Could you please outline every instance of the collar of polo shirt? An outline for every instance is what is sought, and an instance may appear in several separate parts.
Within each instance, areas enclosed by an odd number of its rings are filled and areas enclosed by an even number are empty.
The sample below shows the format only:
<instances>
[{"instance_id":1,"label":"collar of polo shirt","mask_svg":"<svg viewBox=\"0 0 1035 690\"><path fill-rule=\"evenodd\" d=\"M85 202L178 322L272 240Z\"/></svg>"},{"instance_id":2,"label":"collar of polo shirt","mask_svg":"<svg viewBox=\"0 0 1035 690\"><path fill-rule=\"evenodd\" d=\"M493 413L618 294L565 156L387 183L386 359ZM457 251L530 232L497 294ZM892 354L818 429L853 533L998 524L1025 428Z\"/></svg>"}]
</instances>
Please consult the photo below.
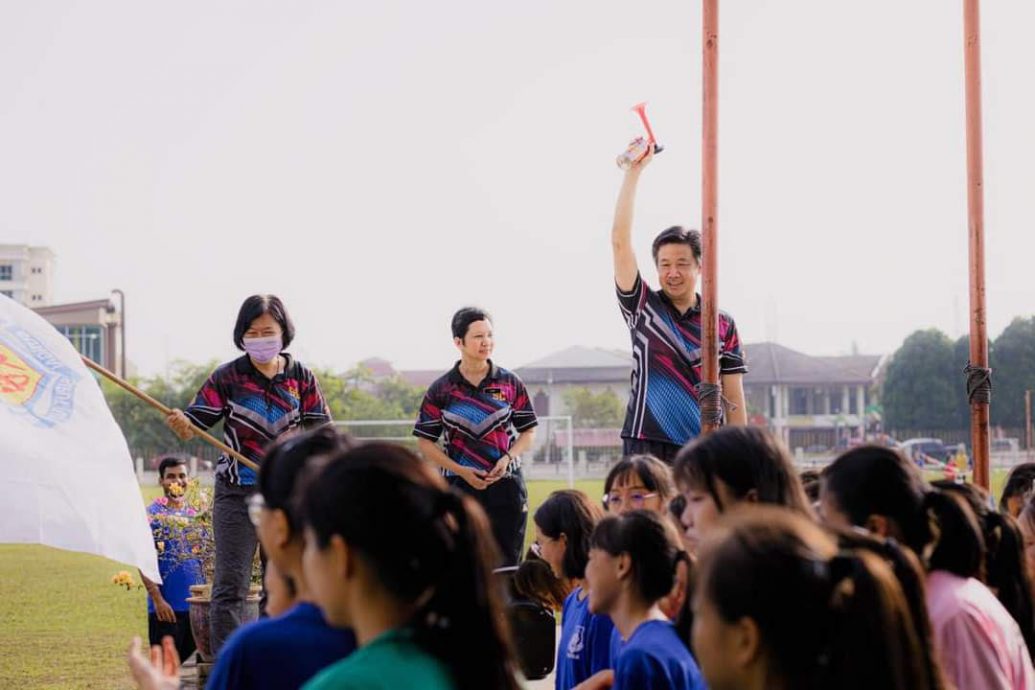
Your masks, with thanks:
<instances>
[{"instance_id":1,"label":"collar of polo shirt","mask_svg":"<svg viewBox=\"0 0 1035 690\"><path fill-rule=\"evenodd\" d=\"M450 379L458 383L464 383L470 386L470 382L460 373L460 363L459 359L449 373ZM479 387L483 386L485 383L498 378L499 367L489 358L489 371L479 385Z\"/></svg>"}]
</instances>

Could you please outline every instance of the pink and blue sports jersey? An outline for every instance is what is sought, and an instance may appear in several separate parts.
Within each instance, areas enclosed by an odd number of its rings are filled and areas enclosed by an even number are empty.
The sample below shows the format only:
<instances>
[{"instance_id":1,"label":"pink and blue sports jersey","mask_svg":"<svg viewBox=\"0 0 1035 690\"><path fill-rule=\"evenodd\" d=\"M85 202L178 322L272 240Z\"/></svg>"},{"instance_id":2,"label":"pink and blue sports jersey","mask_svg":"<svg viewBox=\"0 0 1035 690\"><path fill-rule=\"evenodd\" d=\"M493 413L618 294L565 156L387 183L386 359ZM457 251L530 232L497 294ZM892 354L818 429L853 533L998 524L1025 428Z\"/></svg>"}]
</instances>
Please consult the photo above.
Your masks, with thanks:
<instances>
[{"instance_id":1,"label":"pink and blue sports jersey","mask_svg":"<svg viewBox=\"0 0 1035 690\"><path fill-rule=\"evenodd\" d=\"M686 646L680 639L673 625L666 621L648 620L637 627L623 646L614 664L614 681L611 690L706 690L706 684L696 662Z\"/></svg>"},{"instance_id":2,"label":"pink and blue sports jersey","mask_svg":"<svg viewBox=\"0 0 1035 690\"><path fill-rule=\"evenodd\" d=\"M525 386L515 374L490 362L489 371L477 387L472 386L459 372L459 362L448 372L432 383L425 395L413 435L435 441L444 435L445 453L459 465L489 471L510 447L519 433L535 427L538 422ZM517 470L516 463L512 463L508 473Z\"/></svg>"},{"instance_id":3,"label":"pink and blue sports jersey","mask_svg":"<svg viewBox=\"0 0 1035 690\"><path fill-rule=\"evenodd\" d=\"M679 313L664 292L650 289L638 273L635 283L628 293L616 288L620 309L630 331L633 355L633 367L631 392L622 433L623 438L660 442L680 446L699 435L701 428L701 418L696 387L701 380L701 344L702 336L700 304L684 313ZM727 313L719 311L718 327L720 375L747 373L739 337L734 321Z\"/></svg>"},{"instance_id":4,"label":"pink and blue sports jersey","mask_svg":"<svg viewBox=\"0 0 1035 690\"><path fill-rule=\"evenodd\" d=\"M251 460L261 462L266 446L283 434L298 427L310 428L330 421L330 414L316 378L310 370L286 353L281 353L286 359L284 371L270 379L256 369L249 356L245 355L216 369L199 391L192 404L183 413L201 428L208 429L223 419L225 443ZM256 473L224 454L218 460L216 474L232 484L255 485Z\"/></svg>"},{"instance_id":5,"label":"pink and blue sports jersey","mask_svg":"<svg viewBox=\"0 0 1035 690\"><path fill-rule=\"evenodd\" d=\"M211 539L211 535L200 533L194 523L195 511L188 506L176 507L163 496L152 502L147 509L151 529L158 551L158 565L162 583L159 587L162 597L174 611L185 612L189 610L187 599L190 595L189 586L202 584L204 580L200 560L191 557L192 543L196 544L205 539ZM155 613L154 601L148 596L147 601L149 613ZM193 540L188 536L190 530L195 530Z\"/></svg>"}]
</instances>

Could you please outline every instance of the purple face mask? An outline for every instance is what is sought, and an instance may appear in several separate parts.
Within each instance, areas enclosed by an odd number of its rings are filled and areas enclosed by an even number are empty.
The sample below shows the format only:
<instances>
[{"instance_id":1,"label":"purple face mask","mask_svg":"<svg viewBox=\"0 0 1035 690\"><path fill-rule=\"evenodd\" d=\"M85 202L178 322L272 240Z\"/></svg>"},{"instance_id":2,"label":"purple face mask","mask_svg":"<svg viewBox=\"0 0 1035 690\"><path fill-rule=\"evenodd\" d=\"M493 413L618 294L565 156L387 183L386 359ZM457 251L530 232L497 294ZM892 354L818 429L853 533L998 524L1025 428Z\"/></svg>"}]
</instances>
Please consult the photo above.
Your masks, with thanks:
<instances>
[{"instance_id":1,"label":"purple face mask","mask_svg":"<svg viewBox=\"0 0 1035 690\"><path fill-rule=\"evenodd\" d=\"M245 351L252 359L261 364L267 363L273 360L280 352L282 348L282 340L281 336L271 336L267 337L243 338L243 346Z\"/></svg>"}]
</instances>

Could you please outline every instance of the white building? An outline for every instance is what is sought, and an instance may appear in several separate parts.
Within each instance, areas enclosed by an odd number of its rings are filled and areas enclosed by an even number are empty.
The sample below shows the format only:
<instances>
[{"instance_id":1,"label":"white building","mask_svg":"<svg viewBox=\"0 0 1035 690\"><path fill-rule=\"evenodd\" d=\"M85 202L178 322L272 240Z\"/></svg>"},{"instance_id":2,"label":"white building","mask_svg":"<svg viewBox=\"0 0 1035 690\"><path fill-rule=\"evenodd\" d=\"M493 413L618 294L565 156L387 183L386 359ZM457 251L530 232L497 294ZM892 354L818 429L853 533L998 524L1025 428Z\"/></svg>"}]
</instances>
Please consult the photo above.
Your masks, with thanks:
<instances>
[{"instance_id":1,"label":"white building","mask_svg":"<svg viewBox=\"0 0 1035 690\"><path fill-rule=\"evenodd\" d=\"M29 308L37 308L50 305L52 301L52 285L54 254L49 248L24 245L12 245L0 244L0 294L10 298Z\"/></svg>"}]
</instances>

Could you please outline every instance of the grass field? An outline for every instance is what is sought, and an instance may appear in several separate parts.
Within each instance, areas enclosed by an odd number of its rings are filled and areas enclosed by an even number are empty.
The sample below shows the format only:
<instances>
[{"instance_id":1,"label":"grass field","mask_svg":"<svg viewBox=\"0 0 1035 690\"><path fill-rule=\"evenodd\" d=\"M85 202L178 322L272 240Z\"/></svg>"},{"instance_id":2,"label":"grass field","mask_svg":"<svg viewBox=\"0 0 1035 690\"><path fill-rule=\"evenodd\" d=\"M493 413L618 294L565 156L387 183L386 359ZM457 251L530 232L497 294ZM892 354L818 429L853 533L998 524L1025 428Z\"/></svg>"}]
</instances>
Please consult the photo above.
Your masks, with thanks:
<instances>
[{"instance_id":1,"label":"grass field","mask_svg":"<svg viewBox=\"0 0 1035 690\"><path fill-rule=\"evenodd\" d=\"M40 546L0 545L0 690L45 689L121 690L132 687L125 669L124 654L132 635L147 638L145 593L142 589L128 591L111 583L111 578L117 571L130 568L99 557L62 551ZM532 511L554 490L567 487L563 481L529 481L529 504ZM602 495L602 481L578 482L578 488L595 497ZM160 494L157 487L145 487L143 491L148 501ZM526 541L531 542L535 530L527 529Z\"/></svg>"}]
</instances>

